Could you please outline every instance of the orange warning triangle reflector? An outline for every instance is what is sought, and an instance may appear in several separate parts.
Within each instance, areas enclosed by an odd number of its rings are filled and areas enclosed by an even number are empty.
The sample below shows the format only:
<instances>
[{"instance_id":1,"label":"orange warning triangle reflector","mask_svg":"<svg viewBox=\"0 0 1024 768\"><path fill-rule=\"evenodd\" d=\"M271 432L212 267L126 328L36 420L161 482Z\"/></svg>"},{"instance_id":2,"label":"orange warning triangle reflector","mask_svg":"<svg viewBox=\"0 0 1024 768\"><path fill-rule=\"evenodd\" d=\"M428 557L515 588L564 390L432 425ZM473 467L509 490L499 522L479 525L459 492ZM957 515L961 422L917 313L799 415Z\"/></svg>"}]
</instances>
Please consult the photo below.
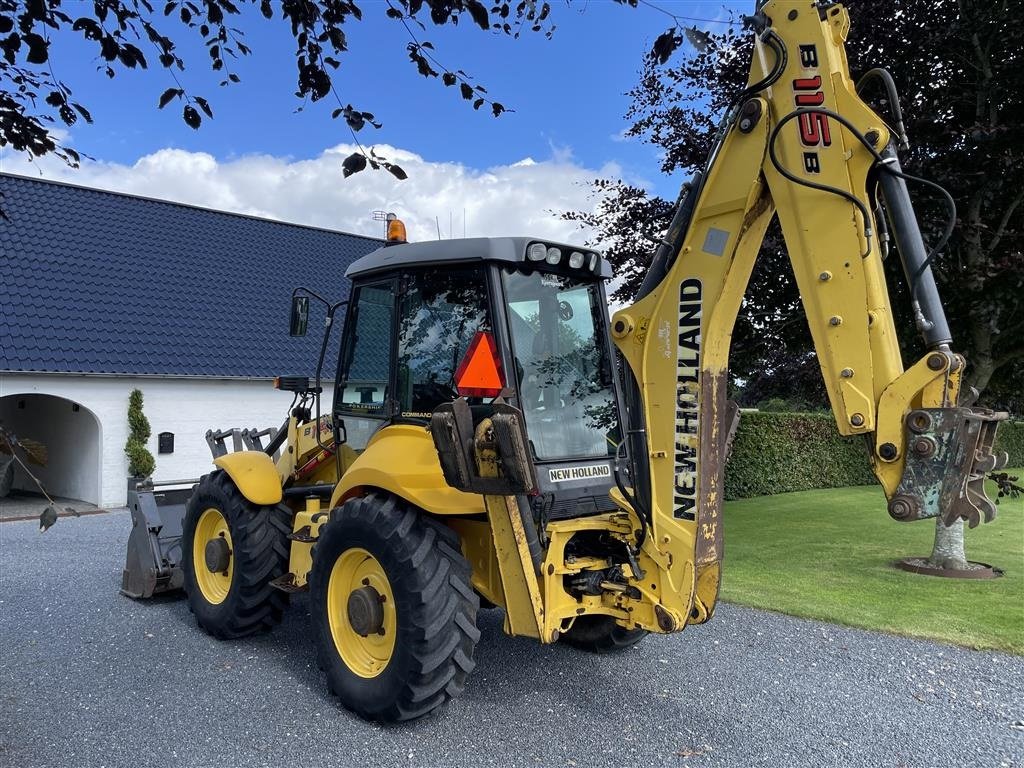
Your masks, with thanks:
<instances>
[{"instance_id":1,"label":"orange warning triangle reflector","mask_svg":"<svg viewBox=\"0 0 1024 768\"><path fill-rule=\"evenodd\" d=\"M456 372L455 379L456 387L459 394L466 397L498 397L504 387L504 382L500 362L492 334L484 331L477 331L465 355Z\"/></svg>"}]
</instances>

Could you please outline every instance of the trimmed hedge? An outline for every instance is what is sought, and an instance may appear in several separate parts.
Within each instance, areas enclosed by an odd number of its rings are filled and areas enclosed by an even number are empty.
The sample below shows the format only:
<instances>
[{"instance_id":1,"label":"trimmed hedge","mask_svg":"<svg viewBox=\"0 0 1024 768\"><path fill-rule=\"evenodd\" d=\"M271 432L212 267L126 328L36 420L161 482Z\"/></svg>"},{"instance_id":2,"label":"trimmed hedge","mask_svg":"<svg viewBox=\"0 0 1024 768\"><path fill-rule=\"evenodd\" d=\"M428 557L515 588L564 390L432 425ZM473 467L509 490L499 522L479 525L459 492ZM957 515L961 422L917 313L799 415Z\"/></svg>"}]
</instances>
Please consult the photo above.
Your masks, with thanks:
<instances>
[{"instance_id":1,"label":"trimmed hedge","mask_svg":"<svg viewBox=\"0 0 1024 768\"><path fill-rule=\"evenodd\" d=\"M995 448L999 451L1006 451L1009 455L1009 462L1008 467L1015 468L1024 467L1024 421L1007 421L999 425Z\"/></svg>"},{"instance_id":2,"label":"trimmed hedge","mask_svg":"<svg viewBox=\"0 0 1024 768\"><path fill-rule=\"evenodd\" d=\"M873 484L876 480L871 470L866 439L862 437L840 437L831 414L809 414L766 412L742 413L733 448L726 470L725 499L747 498L803 490ZM1003 422L999 427L996 448L1010 454L1009 467L1024 467L1024 422Z\"/></svg>"},{"instance_id":3,"label":"trimmed hedge","mask_svg":"<svg viewBox=\"0 0 1024 768\"><path fill-rule=\"evenodd\" d=\"M130 477L149 477L155 469L155 459L146 447L151 433L150 423L143 412L143 393L138 389L134 389L130 394L128 412L129 435L124 449L128 459L128 472Z\"/></svg>"},{"instance_id":4,"label":"trimmed hedge","mask_svg":"<svg viewBox=\"0 0 1024 768\"><path fill-rule=\"evenodd\" d=\"M845 438L839 435L832 414L810 414L751 412L742 414L726 472L725 485L725 499L734 499L813 489L863 485L876 482L870 467L867 445L863 437Z\"/></svg>"}]
</instances>

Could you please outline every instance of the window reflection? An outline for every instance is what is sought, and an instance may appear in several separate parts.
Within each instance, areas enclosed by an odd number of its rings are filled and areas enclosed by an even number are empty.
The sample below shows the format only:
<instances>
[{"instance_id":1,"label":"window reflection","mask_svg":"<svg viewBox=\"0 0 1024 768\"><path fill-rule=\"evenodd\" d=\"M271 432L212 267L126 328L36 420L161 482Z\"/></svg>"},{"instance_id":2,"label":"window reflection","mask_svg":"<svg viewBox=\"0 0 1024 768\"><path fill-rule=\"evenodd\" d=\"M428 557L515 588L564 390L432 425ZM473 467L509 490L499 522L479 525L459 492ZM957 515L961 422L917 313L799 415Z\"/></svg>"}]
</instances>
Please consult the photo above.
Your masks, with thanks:
<instances>
[{"instance_id":1,"label":"window reflection","mask_svg":"<svg viewBox=\"0 0 1024 768\"><path fill-rule=\"evenodd\" d=\"M506 272L504 278L509 320L515 355L516 373L529 436L539 459L607 456L614 454L615 409L604 342L597 333L599 312L603 312L595 285L580 283L569 277L543 273Z\"/></svg>"},{"instance_id":2,"label":"window reflection","mask_svg":"<svg viewBox=\"0 0 1024 768\"><path fill-rule=\"evenodd\" d=\"M483 268L434 269L411 274L400 304L400 319L398 349L398 396L404 415L428 416L440 404L457 398L454 375L476 332L491 329L487 306L487 294Z\"/></svg>"}]
</instances>

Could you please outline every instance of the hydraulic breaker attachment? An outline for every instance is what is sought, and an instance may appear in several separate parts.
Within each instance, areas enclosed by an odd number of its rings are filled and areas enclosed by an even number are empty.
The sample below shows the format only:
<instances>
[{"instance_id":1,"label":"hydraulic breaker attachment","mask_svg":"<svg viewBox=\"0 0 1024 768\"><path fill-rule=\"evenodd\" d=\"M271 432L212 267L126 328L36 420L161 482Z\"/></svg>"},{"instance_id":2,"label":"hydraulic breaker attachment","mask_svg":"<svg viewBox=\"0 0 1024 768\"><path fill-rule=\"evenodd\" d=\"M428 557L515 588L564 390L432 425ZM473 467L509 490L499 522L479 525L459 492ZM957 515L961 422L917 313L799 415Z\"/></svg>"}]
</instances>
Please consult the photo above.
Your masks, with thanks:
<instances>
[{"instance_id":1,"label":"hydraulic breaker attachment","mask_svg":"<svg viewBox=\"0 0 1024 768\"><path fill-rule=\"evenodd\" d=\"M181 537L186 504L197 481L188 480L145 484L129 490L129 504L133 525L128 542L126 564L123 572L121 594L137 599L151 597L155 594L180 589L183 584Z\"/></svg>"},{"instance_id":2,"label":"hydraulic breaker attachment","mask_svg":"<svg viewBox=\"0 0 1024 768\"><path fill-rule=\"evenodd\" d=\"M941 516L946 526L962 518L972 529L984 518L985 522L991 522L996 516L996 507L986 496L984 485L986 473L1004 467L1009 459L1006 453L994 454L993 447L998 422L1008 419L1008 413L976 408L922 408L911 411L905 421L907 456L902 478L888 505L889 514L896 520L905 521Z\"/></svg>"}]
</instances>

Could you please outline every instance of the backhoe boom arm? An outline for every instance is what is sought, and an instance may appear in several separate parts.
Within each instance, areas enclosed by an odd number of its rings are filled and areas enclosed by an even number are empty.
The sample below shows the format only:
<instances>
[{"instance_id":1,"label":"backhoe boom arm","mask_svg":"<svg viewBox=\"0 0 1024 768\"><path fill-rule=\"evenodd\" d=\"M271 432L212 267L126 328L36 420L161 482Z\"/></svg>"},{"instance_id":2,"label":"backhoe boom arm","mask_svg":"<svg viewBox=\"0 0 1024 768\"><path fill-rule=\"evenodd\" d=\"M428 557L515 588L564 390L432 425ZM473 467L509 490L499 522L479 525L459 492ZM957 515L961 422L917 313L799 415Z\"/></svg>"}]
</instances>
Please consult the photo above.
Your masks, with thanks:
<instances>
[{"instance_id":1,"label":"backhoe boom arm","mask_svg":"<svg viewBox=\"0 0 1024 768\"><path fill-rule=\"evenodd\" d=\"M862 101L849 74L843 45L849 28L849 14L841 5L772 0L759 6L755 26L763 57L755 55L748 86L725 119L722 136L702 174L692 182L635 303L613 314L611 334L626 363L626 417L632 491L618 501L642 519L644 554L665 564L679 600L662 596L675 621L695 623L709 618L717 598L722 554L721 508L729 420L726 416L729 347L734 324L768 223L778 215L838 429L842 435L863 435L870 445L872 466L888 498L890 515L902 521L942 516L945 521L991 519L995 509L982 490L984 472L1001 464L991 450L997 422L1006 415L958 406L963 357L950 351L951 337L895 151L894 138L886 122ZM920 361L903 370L882 264L881 236L889 220L910 284L917 324L928 349ZM880 201L889 215L875 217Z\"/></svg>"}]
</instances>

